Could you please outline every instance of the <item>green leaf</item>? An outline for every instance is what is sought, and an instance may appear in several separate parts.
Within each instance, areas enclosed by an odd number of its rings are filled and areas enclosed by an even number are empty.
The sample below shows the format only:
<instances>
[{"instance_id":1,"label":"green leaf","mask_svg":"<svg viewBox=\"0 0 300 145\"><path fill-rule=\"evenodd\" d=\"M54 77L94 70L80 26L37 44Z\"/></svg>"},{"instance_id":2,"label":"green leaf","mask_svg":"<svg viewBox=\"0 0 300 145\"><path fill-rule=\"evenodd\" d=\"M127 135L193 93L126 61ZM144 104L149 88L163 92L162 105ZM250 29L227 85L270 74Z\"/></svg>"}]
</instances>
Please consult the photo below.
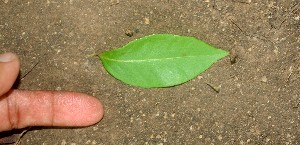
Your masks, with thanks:
<instances>
[{"instance_id":1,"label":"green leaf","mask_svg":"<svg viewBox=\"0 0 300 145\"><path fill-rule=\"evenodd\" d=\"M109 73L116 78L128 84L145 88L162 87L167 87L181 84L192 79L207 69L218 60L228 55L228 52L220 49L217 49L204 42L192 37L181 36L168 34L156 34L144 37L131 42L121 48L105 52L99 55L104 66Z\"/></svg>"}]
</instances>

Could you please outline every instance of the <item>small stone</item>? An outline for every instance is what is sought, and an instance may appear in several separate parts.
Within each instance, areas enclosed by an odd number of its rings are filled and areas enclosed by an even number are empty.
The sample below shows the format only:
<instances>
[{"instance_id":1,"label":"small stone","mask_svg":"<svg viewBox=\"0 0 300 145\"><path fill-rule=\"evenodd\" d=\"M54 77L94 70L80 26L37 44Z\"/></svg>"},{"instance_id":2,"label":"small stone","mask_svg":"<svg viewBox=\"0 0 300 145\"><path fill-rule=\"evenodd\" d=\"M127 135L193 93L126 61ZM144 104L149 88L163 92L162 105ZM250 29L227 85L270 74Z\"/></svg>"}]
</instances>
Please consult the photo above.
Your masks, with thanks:
<instances>
[{"instance_id":1,"label":"small stone","mask_svg":"<svg viewBox=\"0 0 300 145\"><path fill-rule=\"evenodd\" d=\"M222 140L223 138L220 134L218 137L218 140Z\"/></svg>"},{"instance_id":2,"label":"small stone","mask_svg":"<svg viewBox=\"0 0 300 145\"><path fill-rule=\"evenodd\" d=\"M150 25L150 19L146 17L144 19L144 23L148 25L149 23Z\"/></svg>"},{"instance_id":3,"label":"small stone","mask_svg":"<svg viewBox=\"0 0 300 145\"><path fill-rule=\"evenodd\" d=\"M84 143L86 144L90 144L91 142L91 140L88 140Z\"/></svg>"},{"instance_id":4,"label":"small stone","mask_svg":"<svg viewBox=\"0 0 300 145\"><path fill-rule=\"evenodd\" d=\"M197 79L201 80L203 77L204 76L197 76Z\"/></svg>"},{"instance_id":5,"label":"small stone","mask_svg":"<svg viewBox=\"0 0 300 145\"><path fill-rule=\"evenodd\" d=\"M152 134L150 137L150 139L154 139L154 135Z\"/></svg>"},{"instance_id":6,"label":"small stone","mask_svg":"<svg viewBox=\"0 0 300 145\"><path fill-rule=\"evenodd\" d=\"M97 143L97 141L93 140L92 143L92 145L96 145Z\"/></svg>"},{"instance_id":7,"label":"small stone","mask_svg":"<svg viewBox=\"0 0 300 145\"><path fill-rule=\"evenodd\" d=\"M134 34L132 30L126 30L125 33L127 36L132 37Z\"/></svg>"},{"instance_id":8,"label":"small stone","mask_svg":"<svg viewBox=\"0 0 300 145\"><path fill-rule=\"evenodd\" d=\"M265 76L264 75L261 79L262 82L266 83L267 81L267 77Z\"/></svg>"},{"instance_id":9,"label":"small stone","mask_svg":"<svg viewBox=\"0 0 300 145\"><path fill-rule=\"evenodd\" d=\"M171 116L172 117L174 118L176 114L174 113L172 113Z\"/></svg>"},{"instance_id":10,"label":"small stone","mask_svg":"<svg viewBox=\"0 0 300 145\"><path fill-rule=\"evenodd\" d=\"M156 117L160 116L160 113L159 112L155 114Z\"/></svg>"},{"instance_id":11,"label":"small stone","mask_svg":"<svg viewBox=\"0 0 300 145\"><path fill-rule=\"evenodd\" d=\"M164 119L167 119L168 117L168 116L167 112L164 112Z\"/></svg>"},{"instance_id":12,"label":"small stone","mask_svg":"<svg viewBox=\"0 0 300 145\"><path fill-rule=\"evenodd\" d=\"M274 49L273 51L277 56L279 52L278 48Z\"/></svg>"},{"instance_id":13,"label":"small stone","mask_svg":"<svg viewBox=\"0 0 300 145\"><path fill-rule=\"evenodd\" d=\"M134 120L134 118L132 116L130 119L131 124Z\"/></svg>"},{"instance_id":14,"label":"small stone","mask_svg":"<svg viewBox=\"0 0 300 145\"><path fill-rule=\"evenodd\" d=\"M157 139L161 139L161 135L157 135L156 138Z\"/></svg>"},{"instance_id":15,"label":"small stone","mask_svg":"<svg viewBox=\"0 0 300 145\"><path fill-rule=\"evenodd\" d=\"M193 129L193 126L190 126L189 130L192 131L193 131L194 127Z\"/></svg>"},{"instance_id":16,"label":"small stone","mask_svg":"<svg viewBox=\"0 0 300 145\"><path fill-rule=\"evenodd\" d=\"M98 127L93 127L93 131L99 130L98 129Z\"/></svg>"},{"instance_id":17,"label":"small stone","mask_svg":"<svg viewBox=\"0 0 300 145\"><path fill-rule=\"evenodd\" d=\"M120 0L111 0L111 5L116 5L120 3Z\"/></svg>"},{"instance_id":18,"label":"small stone","mask_svg":"<svg viewBox=\"0 0 300 145\"><path fill-rule=\"evenodd\" d=\"M61 143L61 145L66 145L67 143L65 139L63 139Z\"/></svg>"}]
</instances>

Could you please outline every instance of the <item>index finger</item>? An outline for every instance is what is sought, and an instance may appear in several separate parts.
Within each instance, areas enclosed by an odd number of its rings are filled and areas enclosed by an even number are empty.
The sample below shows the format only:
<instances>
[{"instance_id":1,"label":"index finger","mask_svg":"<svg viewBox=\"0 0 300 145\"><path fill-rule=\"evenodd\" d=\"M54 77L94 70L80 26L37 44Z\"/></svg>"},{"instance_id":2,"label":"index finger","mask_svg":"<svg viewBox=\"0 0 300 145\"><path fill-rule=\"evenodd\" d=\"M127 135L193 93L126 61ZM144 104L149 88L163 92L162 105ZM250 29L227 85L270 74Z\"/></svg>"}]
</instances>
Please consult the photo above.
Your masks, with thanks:
<instances>
[{"instance_id":1,"label":"index finger","mask_svg":"<svg viewBox=\"0 0 300 145\"><path fill-rule=\"evenodd\" d=\"M0 131L5 131L10 130L16 128L23 128L29 126L88 126L94 124L98 122L102 119L103 115L103 107L100 101L94 97L85 94L72 92L56 91L32 91L12 90L3 97L0 98L0 114L1 122Z\"/></svg>"}]
</instances>

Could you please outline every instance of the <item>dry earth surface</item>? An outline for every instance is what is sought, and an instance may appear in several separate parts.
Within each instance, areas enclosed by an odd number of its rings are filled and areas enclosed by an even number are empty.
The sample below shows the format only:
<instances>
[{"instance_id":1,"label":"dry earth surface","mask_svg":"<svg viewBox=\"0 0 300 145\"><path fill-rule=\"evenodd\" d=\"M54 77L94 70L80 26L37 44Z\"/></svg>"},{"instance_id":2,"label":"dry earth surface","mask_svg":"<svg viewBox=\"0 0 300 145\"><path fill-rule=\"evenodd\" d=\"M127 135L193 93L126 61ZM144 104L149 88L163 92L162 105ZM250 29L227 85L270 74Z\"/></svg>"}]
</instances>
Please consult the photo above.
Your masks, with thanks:
<instances>
[{"instance_id":1,"label":"dry earth surface","mask_svg":"<svg viewBox=\"0 0 300 145\"><path fill-rule=\"evenodd\" d=\"M0 53L11 52L18 54L22 62L19 89L36 90L65 90L82 92L93 95L101 100L105 106L105 118L97 124L86 128L31 128L21 139L21 145L28 145L37 144L50 145L139 144L215 144L300 144L300 21L300 7L299 0L197 0L88 0L84 1L74 0L43 0L39 1L29 0L20 1L16 0L0 0ZM215 46L232 52L231 56L223 59L196 78L184 84L169 88L145 89L126 85L117 80L107 73L98 59L89 55L94 53L120 47L135 39L155 33L168 33L196 37ZM220 93L215 92L207 83L220 88Z\"/></svg>"}]
</instances>

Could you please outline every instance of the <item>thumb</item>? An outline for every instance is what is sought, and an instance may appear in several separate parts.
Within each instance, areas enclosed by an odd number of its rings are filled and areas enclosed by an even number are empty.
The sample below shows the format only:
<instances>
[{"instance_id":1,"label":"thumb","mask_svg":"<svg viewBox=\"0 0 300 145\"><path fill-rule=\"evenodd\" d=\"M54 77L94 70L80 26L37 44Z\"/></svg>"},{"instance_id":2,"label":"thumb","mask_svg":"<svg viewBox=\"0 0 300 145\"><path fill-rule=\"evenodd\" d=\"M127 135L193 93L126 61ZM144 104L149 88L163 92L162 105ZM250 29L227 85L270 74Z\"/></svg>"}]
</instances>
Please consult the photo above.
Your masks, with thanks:
<instances>
[{"instance_id":1,"label":"thumb","mask_svg":"<svg viewBox=\"0 0 300 145\"><path fill-rule=\"evenodd\" d=\"M4 54L0 54L0 96L1 96L9 90L11 90L10 89L14 83L19 73L20 64L19 60L15 54L11 53L6 53Z\"/></svg>"}]
</instances>

